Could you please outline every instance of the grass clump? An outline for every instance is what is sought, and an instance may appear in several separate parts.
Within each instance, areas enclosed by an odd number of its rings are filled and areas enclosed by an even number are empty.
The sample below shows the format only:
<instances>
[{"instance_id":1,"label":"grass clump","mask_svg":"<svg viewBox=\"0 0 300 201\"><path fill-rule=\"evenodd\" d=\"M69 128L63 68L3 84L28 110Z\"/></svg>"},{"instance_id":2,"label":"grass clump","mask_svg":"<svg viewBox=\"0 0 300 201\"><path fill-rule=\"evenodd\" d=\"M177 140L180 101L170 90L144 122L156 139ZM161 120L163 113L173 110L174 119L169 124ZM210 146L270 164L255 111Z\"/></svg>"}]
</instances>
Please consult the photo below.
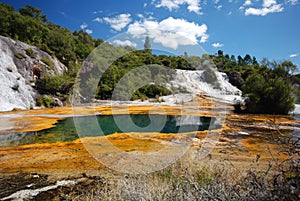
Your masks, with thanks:
<instances>
[{"instance_id":1,"label":"grass clump","mask_svg":"<svg viewBox=\"0 0 300 201\"><path fill-rule=\"evenodd\" d=\"M32 57L34 53L33 49L29 48L27 49L25 49L26 54L31 57Z\"/></svg>"},{"instance_id":2,"label":"grass clump","mask_svg":"<svg viewBox=\"0 0 300 201\"><path fill-rule=\"evenodd\" d=\"M19 59L23 59L27 57L22 53L16 53L15 56L16 57Z\"/></svg>"},{"instance_id":3,"label":"grass clump","mask_svg":"<svg viewBox=\"0 0 300 201\"><path fill-rule=\"evenodd\" d=\"M44 95L46 96L40 97L38 97L36 101L36 105L38 106L51 107L51 105L53 102L53 98L50 96Z\"/></svg>"},{"instance_id":4,"label":"grass clump","mask_svg":"<svg viewBox=\"0 0 300 201\"><path fill-rule=\"evenodd\" d=\"M46 67L50 70L53 70L54 72L54 63L52 61L45 57L42 57L41 60L45 65L46 63Z\"/></svg>"}]
</instances>

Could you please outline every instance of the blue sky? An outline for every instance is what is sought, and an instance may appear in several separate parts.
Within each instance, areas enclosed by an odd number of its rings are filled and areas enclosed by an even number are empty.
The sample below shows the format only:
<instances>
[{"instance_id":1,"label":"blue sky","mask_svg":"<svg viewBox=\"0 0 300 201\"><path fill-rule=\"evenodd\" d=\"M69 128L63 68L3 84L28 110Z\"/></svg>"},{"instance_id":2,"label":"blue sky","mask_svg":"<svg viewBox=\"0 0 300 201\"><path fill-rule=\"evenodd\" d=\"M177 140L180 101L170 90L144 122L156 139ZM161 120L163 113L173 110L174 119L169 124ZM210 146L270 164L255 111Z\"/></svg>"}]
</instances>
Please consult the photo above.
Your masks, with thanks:
<instances>
[{"instance_id":1,"label":"blue sky","mask_svg":"<svg viewBox=\"0 0 300 201\"><path fill-rule=\"evenodd\" d=\"M94 37L110 41L119 45L131 45L141 49L141 45L146 35L150 35L153 45L172 51L179 52L188 49L188 54L196 54L190 46L197 44L201 46L206 53L214 54L221 48L225 54L243 55L250 54L257 57L260 61L264 56L271 60L281 61L286 59L293 61L300 69L300 28L298 19L300 19L300 3L296 0L201 0L88 0L84 1L66 0L53 0L49 1L33 0L6 0L1 2L14 6L16 10L28 4L40 8L49 20L73 31L83 29Z\"/></svg>"}]
</instances>

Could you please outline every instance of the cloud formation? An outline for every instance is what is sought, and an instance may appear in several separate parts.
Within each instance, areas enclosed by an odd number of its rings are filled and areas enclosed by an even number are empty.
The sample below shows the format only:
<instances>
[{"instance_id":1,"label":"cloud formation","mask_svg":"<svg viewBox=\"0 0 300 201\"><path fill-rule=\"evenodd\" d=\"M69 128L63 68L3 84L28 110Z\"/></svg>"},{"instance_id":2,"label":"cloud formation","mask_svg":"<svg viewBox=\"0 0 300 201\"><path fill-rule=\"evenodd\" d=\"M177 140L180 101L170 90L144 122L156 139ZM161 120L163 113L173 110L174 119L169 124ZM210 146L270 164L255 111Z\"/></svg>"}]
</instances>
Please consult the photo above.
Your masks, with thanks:
<instances>
[{"instance_id":1,"label":"cloud formation","mask_svg":"<svg viewBox=\"0 0 300 201\"><path fill-rule=\"evenodd\" d=\"M84 23L80 25L80 28L86 32L86 33L91 34L93 33L93 30L89 29L87 29L88 25L89 24Z\"/></svg>"},{"instance_id":2,"label":"cloud formation","mask_svg":"<svg viewBox=\"0 0 300 201\"><path fill-rule=\"evenodd\" d=\"M211 45L215 48L219 48L224 46L224 44L220 43L214 43Z\"/></svg>"},{"instance_id":3,"label":"cloud formation","mask_svg":"<svg viewBox=\"0 0 300 201\"><path fill-rule=\"evenodd\" d=\"M86 29L85 32L89 34L92 34L93 32L94 31L90 29Z\"/></svg>"},{"instance_id":4,"label":"cloud formation","mask_svg":"<svg viewBox=\"0 0 300 201\"><path fill-rule=\"evenodd\" d=\"M252 7L248 8L245 10L245 14L246 16L250 15L265 16L270 13L273 13L282 12L284 9L282 5L283 4L278 4L276 0L263 0L262 8L256 8Z\"/></svg>"},{"instance_id":5,"label":"cloud formation","mask_svg":"<svg viewBox=\"0 0 300 201\"><path fill-rule=\"evenodd\" d=\"M187 4L188 6L187 8L189 12L194 12L200 15L204 13L201 12L200 1L201 0L160 0L160 3L159 3L155 6L159 8L162 7L164 7L171 11L174 9L178 9L181 5Z\"/></svg>"},{"instance_id":6,"label":"cloud formation","mask_svg":"<svg viewBox=\"0 0 300 201\"><path fill-rule=\"evenodd\" d=\"M193 22L189 22L184 19L176 19L172 17L163 20L159 22L154 20L146 19L143 21L136 21L132 24L129 25L127 32L135 38L141 38L147 36L153 39L154 42L162 44L165 47L176 49L181 45L194 45L198 43L198 42L203 43L207 41L209 36L206 32L207 32L207 28L206 24L199 25Z\"/></svg>"},{"instance_id":7,"label":"cloud formation","mask_svg":"<svg viewBox=\"0 0 300 201\"><path fill-rule=\"evenodd\" d=\"M101 23L103 22L103 19L99 18L98 16L97 18L93 19L93 21Z\"/></svg>"},{"instance_id":8,"label":"cloud formation","mask_svg":"<svg viewBox=\"0 0 300 201\"><path fill-rule=\"evenodd\" d=\"M117 31L121 31L124 28L132 21L131 16L131 14L121 14L111 18L107 17L105 17L104 16L103 21L107 23L111 26L111 28Z\"/></svg>"},{"instance_id":9,"label":"cloud formation","mask_svg":"<svg viewBox=\"0 0 300 201\"><path fill-rule=\"evenodd\" d=\"M298 0L287 0L287 3L291 5L293 5L293 6L298 4Z\"/></svg>"},{"instance_id":10,"label":"cloud formation","mask_svg":"<svg viewBox=\"0 0 300 201\"><path fill-rule=\"evenodd\" d=\"M129 40L123 40L125 41L120 40L116 39L118 40L114 40L112 43L116 45L122 46L126 46L137 47L137 44L133 42L132 42Z\"/></svg>"},{"instance_id":11,"label":"cloud formation","mask_svg":"<svg viewBox=\"0 0 300 201\"><path fill-rule=\"evenodd\" d=\"M298 54L292 54L291 53L290 58L293 58L298 56Z\"/></svg>"},{"instance_id":12,"label":"cloud formation","mask_svg":"<svg viewBox=\"0 0 300 201\"><path fill-rule=\"evenodd\" d=\"M80 28L83 29L87 28L89 26L85 23L84 23L80 25Z\"/></svg>"}]
</instances>

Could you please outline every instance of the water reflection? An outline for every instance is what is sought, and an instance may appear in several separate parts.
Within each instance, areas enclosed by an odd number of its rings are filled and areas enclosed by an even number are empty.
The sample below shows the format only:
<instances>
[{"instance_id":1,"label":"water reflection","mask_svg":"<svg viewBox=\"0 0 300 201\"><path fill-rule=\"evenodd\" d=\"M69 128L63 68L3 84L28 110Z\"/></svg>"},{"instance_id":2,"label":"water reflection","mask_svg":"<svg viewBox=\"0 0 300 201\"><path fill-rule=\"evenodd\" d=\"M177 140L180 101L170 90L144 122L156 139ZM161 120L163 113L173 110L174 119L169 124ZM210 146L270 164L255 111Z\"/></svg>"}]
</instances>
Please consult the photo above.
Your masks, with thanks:
<instances>
[{"instance_id":1,"label":"water reflection","mask_svg":"<svg viewBox=\"0 0 300 201\"><path fill-rule=\"evenodd\" d=\"M163 115L153 114L148 115L146 114L131 114L129 115L102 115L95 117L96 116L73 117L67 118L58 122L55 127L35 132L13 133L4 135L0 135L0 147L5 147L39 143L50 143L72 141L79 138L76 129L79 125L86 135L79 137L85 137L101 135L107 135L115 133L145 132L175 133L191 132L200 130L217 129L221 127L219 123L218 119L210 117L190 116ZM99 124L96 127L89 123L96 118ZM135 125L134 127L126 122L130 119ZM121 127L115 121L120 122L124 122ZM74 124L74 118L76 118L76 128ZM98 129L100 125L101 129Z\"/></svg>"}]
</instances>

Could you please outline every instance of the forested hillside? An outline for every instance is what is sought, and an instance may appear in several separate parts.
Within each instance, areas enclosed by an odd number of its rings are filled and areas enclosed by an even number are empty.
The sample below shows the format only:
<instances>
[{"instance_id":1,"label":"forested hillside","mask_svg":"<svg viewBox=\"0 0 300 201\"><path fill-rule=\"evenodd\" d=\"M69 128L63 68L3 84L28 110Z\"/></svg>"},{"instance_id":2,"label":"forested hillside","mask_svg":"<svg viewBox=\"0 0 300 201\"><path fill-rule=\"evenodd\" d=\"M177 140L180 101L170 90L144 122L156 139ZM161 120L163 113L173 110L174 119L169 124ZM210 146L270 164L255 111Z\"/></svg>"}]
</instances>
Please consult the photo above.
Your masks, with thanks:
<instances>
[{"instance_id":1,"label":"forested hillside","mask_svg":"<svg viewBox=\"0 0 300 201\"><path fill-rule=\"evenodd\" d=\"M214 68L228 75L230 83L243 91L243 95L247 97L243 108L243 103L237 103L236 110L240 112L259 113L268 113L285 114L292 110L294 106L294 100L298 98L300 81L298 76L293 75L297 67L291 61L272 62L265 59L259 63L254 56L248 54L244 56L237 56L225 54L220 49L216 55L188 55L184 53L180 56L156 55L152 53L149 39L145 44L145 50L136 50L131 47L117 47L111 44L105 42L101 39L94 39L88 34L82 30L73 32L48 21L45 15L37 8L31 6L21 7L17 13L14 8L8 5L0 4L0 35L1 35L36 46L52 55L56 57L64 64L68 67L68 71L61 75L52 76L46 75L42 77L37 81L36 88L41 94L57 95L64 96L70 94L73 86L79 69L82 63L95 48L101 44L105 44L106 51L131 52L113 62L106 72L101 76L101 81L88 78L82 81L86 83L96 82L95 86L97 86L95 98L100 99L111 99L113 90L118 82L125 74L139 66L150 65L155 69L155 65L169 67L170 71L159 72L165 80L170 80L176 69L191 70L203 70L205 78L209 83L213 83L216 78L214 72ZM172 92L163 85L148 84L136 91L130 99L145 99L169 94ZM131 80L132 84L134 84L134 80Z\"/></svg>"}]
</instances>

